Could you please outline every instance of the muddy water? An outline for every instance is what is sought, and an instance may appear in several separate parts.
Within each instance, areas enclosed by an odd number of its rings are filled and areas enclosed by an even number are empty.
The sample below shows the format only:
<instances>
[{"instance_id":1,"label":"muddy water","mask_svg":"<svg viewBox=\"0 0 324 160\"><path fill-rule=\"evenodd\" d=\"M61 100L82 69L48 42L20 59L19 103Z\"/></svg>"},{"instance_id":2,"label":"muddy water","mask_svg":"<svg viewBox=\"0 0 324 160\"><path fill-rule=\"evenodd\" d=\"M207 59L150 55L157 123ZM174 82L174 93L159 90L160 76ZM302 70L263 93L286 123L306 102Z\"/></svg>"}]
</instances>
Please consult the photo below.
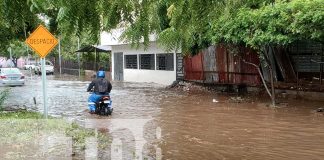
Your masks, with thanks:
<instances>
[{"instance_id":1,"label":"muddy water","mask_svg":"<svg viewBox=\"0 0 324 160\"><path fill-rule=\"evenodd\" d=\"M176 98L165 103L164 106L169 106L162 109L159 118L159 123L162 128L163 142L161 145L165 158L180 159L324 159L324 128L323 123L324 118L322 114L318 114L311 111L314 107L321 104L306 102L290 102L288 107L274 109L266 107L266 105L257 103L241 103L237 104L229 103L223 103L222 100L228 98L209 95L198 94L180 98ZM211 99L215 97L219 98L221 103L213 103Z\"/></svg>"},{"instance_id":2,"label":"muddy water","mask_svg":"<svg viewBox=\"0 0 324 160\"><path fill-rule=\"evenodd\" d=\"M60 116L75 119L83 122L89 119L108 119L112 125L119 122L112 120L129 119L148 119L149 121L144 128L144 137L148 140L143 149L144 158L153 159L159 158L157 151L161 151L162 159L235 159L324 159L324 115L313 111L320 106L324 106L323 102L295 100L284 100L289 105L278 108L268 108L265 102L258 100L247 103L237 103L229 102L230 96L211 93L189 93L167 90L161 86L149 83L129 83L113 82L113 89L112 93L114 112L111 117L100 117L86 113L86 100L89 95L85 92L87 81L79 81L72 77L64 78L48 77L49 114L53 116ZM12 88L11 95L7 103L8 105L17 104L24 104L28 106L35 106L35 110L42 111L41 97L42 99L40 77L28 81L26 86ZM124 145L129 146L123 148L123 159L134 159L134 137L128 132L121 131L109 134L117 134L124 139ZM111 152L100 151L98 156L99 160L111 157ZM32 96L38 100L36 107L33 103ZM157 129L161 131L161 136L157 136ZM91 125L102 125L102 123L92 123ZM214 104L213 99L220 101Z\"/></svg>"}]
</instances>

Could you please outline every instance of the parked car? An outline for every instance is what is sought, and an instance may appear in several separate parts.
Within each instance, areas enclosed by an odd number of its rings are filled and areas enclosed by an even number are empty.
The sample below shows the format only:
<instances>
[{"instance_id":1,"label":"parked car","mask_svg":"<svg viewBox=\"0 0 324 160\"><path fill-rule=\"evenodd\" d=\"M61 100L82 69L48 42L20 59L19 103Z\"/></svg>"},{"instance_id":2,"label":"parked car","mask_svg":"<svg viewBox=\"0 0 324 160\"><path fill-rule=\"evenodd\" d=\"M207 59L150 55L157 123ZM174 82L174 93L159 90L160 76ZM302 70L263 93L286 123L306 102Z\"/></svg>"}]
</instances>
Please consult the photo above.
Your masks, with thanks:
<instances>
[{"instance_id":1,"label":"parked car","mask_svg":"<svg viewBox=\"0 0 324 160\"><path fill-rule=\"evenodd\" d=\"M50 61L46 61L45 64L45 68L46 74L54 74L54 66ZM38 63L35 67L35 74L40 74L38 75L42 74L41 67L41 63Z\"/></svg>"},{"instance_id":2,"label":"parked car","mask_svg":"<svg viewBox=\"0 0 324 160\"><path fill-rule=\"evenodd\" d=\"M25 84L25 77L18 68L0 68L0 83L1 85L12 86L21 86Z\"/></svg>"},{"instance_id":3,"label":"parked car","mask_svg":"<svg viewBox=\"0 0 324 160\"><path fill-rule=\"evenodd\" d=\"M24 68L26 70L31 70L29 69L34 70L36 66L36 63L32 63L24 65L23 69Z\"/></svg>"}]
</instances>

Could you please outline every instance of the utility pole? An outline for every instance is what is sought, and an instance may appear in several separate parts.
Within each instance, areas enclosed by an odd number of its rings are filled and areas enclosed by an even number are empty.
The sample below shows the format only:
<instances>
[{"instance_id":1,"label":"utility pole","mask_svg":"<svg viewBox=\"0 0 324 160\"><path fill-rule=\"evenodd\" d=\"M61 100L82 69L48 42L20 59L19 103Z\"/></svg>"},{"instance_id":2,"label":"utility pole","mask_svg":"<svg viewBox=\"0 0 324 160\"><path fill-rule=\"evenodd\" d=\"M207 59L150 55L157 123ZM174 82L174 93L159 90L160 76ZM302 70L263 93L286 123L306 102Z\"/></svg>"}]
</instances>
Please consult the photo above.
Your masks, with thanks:
<instances>
[{"instance_id":1,"label":"utility pole","mask_svg":"<svg viewBox=\"0 0 324 160\"><path fill-rule=\"evenodd\" d=\"M12 60L12 49L13 48L9 47L10 56L10 60Z\"/></svg>"},{"instance_id":2,"label":"utility pole","mask_svg":"<svg viewBox=\"0 0 324 160\"><path fill-rule=\"evenodd\" d=\"M13 61L12 56L12 49L13 48L9 47L10 57L10 62L11 60L10 67L10 68L14 67L12 65Z\"/></svg>"}]
</instances>

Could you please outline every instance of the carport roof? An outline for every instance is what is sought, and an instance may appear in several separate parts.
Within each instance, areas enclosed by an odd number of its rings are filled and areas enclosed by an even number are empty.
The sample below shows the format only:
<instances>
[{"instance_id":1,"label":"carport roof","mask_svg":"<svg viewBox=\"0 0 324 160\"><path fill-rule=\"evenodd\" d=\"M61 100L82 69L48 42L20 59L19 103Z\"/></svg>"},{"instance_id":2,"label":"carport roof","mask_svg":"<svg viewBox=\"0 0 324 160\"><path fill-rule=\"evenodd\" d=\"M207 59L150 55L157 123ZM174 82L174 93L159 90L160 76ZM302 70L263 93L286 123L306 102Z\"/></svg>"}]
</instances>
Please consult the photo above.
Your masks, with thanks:
<instances>
[{"instance_id":1,"label":"carport roof","mask_svg":"<svg viewBox=\"0 0 324 160\"><path fill-rule=\"evenodd\" d=\"M97 46L91 45L87 45L89 46L86 46L76 51L77 52L107 52L111 51L111 46L105 45Z\"/></svg>"}]
</instances>

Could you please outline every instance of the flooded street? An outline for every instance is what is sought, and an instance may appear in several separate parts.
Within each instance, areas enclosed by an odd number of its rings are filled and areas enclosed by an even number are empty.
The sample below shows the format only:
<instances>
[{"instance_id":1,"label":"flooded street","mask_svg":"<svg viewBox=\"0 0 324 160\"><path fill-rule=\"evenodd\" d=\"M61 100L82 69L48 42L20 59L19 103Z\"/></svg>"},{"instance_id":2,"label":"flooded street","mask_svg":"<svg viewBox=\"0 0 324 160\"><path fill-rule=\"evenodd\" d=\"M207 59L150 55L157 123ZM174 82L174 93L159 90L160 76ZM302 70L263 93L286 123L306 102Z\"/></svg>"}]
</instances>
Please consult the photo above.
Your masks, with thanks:
<instances>
[{"instance_id":1,"label":"flooded street","mask_svg":"<svg viewBox=\"0 0 324 160\"><path fill-rule=\"evenodd\" d=\"M318 107L324 107L324 102L297 100L286 100L287 106L276 108L267 107L267 102L259 102L262 100L254 100L247 102L235 103L228 101L233 95L200 92L192 93L166 89L162 86L156 84L144 83L113 82L112 97L114 109L113 115L109 117L101 117L87 113L87 100L89 93L85 92L89 81L80 81L73 77L59 78L52 76L48 76L48 97L49 115L56 117L62 117L75 120L81 123L88 123L92 126L101 125L99 121L93 121L93 119L110 120L111 125L117 125L115 120L129 119L138 120L147 120L148 122L144 124L143 135L147 143L143 146L143 159L177 159L189 160L208 159L212 160L219 159L276 159L287 159L302 160L309 159L316 160L324 159L324 115L315 111ZM11 94L5 105L24 105L40 112L43 112L41 85L41 78L36 76L32 80L28 78L25 86L11 88ZM136 140L130 132L123 130L118 130L112 134L119 134L123 142L127 147L123 147L123 159L133 159L135 152L134 148ZM105 159L114 155L109 151L98 151L97 159ZM37 102L35 106L33 96ZM217 104L212 100L217 99ZM113 130L108 126L107 130Z\"/></svg>"},{"instance_id":2,"label":"flooded street","mask_svg":"<svg viewBox=\"0 0 324 160\"><path fill-rule=\"evenodd\" d=\"M214 96L206 95L192 95L189 97L183 97L176 101L170 102L165 105L169 109L162 109L160 123L164 132L164 140L166 143L162 145L165 157L171 157L175 159L273 159L324 159L324 136L323 115L318 115L310 112L311 108L303 106L311 103L299 104L294 107L282 108L276 109L268 108L263 105L242 103L238 104L220 103L214 104L210 101Z\"/></svg>"}]
</instances>

